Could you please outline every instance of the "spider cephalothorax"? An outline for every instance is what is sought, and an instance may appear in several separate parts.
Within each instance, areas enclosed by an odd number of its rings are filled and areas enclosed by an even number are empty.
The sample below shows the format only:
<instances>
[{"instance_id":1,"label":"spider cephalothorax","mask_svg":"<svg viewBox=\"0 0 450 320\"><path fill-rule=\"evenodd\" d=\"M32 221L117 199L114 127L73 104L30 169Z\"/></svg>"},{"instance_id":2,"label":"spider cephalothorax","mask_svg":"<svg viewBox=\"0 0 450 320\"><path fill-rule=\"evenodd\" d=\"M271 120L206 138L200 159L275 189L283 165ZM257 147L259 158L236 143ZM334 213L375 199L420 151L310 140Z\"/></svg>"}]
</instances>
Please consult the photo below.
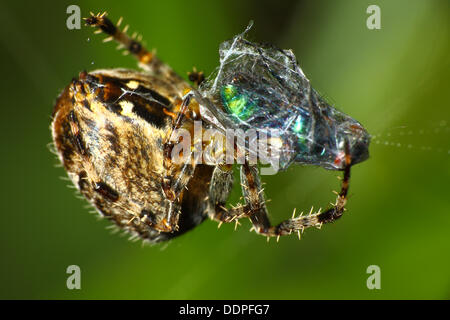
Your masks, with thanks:
<instances>
[{"instance_id":1,"label":"spider cephalothorax","mask_svg":"<svg viewBox=\"0 0 450 320\"><path fill-rule=\"evenodd\" d=\"M319 227L324 223L334 221L342 215L347 197L351 165L364 160L368 157L369 136L359 123L328 105L312 88L298 65L292 52L255 44L245 40L244 33L221 45L221 67L204 82L202 72L192 72L189 77L196 87L191 86L137 41L129 37L116 26L102 14L87 18L86 23L109 35L137 58L143 71L114 69L83 72L66 87L57 100L53 113L52 132L56 150L69 176L79 190L103 216L137 237L154 242L170 239L196 226L207 217L221 222L232 222L248 216L256 232L271 238L294 233L300 234L306 227ZM244 160L239 163L244 204L226 208L227 200L233 185L232 163L227 162L205 163L191 155L212 145L215 139L195 138L197 122L202 122L201 132L212 129L224 135L227 130L255 130L257 139L265 135L270 155L274 154L281 170L293 163L315 164L330 169L343 170L345 175L335 205L323 212L312 212L308 215L293 217L273 227L269 221L257 165L249 161L248 155L252 143L244 143ZM174 161L173 155L178 143L184 142L176 135L182 129L193 137L183 155L184 163ZM236 151L236 146L227 146L221 151Z\"/></svg>"}]
</instances>

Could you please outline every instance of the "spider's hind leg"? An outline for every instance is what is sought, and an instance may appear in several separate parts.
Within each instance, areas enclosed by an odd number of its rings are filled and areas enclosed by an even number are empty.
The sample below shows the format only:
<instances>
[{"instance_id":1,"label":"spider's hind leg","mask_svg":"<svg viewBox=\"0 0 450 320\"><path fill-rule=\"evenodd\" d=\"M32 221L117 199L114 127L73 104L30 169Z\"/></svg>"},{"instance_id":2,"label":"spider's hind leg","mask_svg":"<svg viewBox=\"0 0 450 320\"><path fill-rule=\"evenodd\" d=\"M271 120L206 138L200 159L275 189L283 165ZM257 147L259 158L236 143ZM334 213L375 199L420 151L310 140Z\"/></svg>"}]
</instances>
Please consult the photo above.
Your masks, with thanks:
<instances>
[{"instance_id":1,"label":"spider's hind leg","mask_svg":"<svg viewBox=\"0 0 450 320\"><path fill-rule=\"evenodd\" d=\"M140 63L145 64L151 64L152 60L155 58L153 54L146 49L140 42L127 35L126 32L129 26L127 26L122 30L119 29L122 19L120 19L116 25L111 22L111 20L106 17L106 12L94 15L92 12L90 17L84 19L87 25L97 28L99 33L102 32L110 36L104 39L104 43L113 40L120 44L118 48L124 48L136 57Z\"/></svg>"},{"instance_id":2,"label":"spider's hind leg","mask_svg":"<svg viewBox=\"0 0 450 320\"><path fill-rule=\"evenodd\" d=\"M169 79L173 79L175 84L176 83L183 79L175 73L171 68L160 60L158 58L155 54L147 50L140 41L140 37L135 34L131 37L127 35L128 25L126 25L121 31L120 28L122 17L118 20L117 24L113 24L106 16L106 12L94 15L92 12L90 17L84 19L87 25L97 28L99 33L103 32L109 36L104 39L104 43L113 40L119 43L118 49L122 48L126 49L125 53L131 53L139 61L139 65L145 70L154 75L160 75Z\"/></svg>"}]
</instances>

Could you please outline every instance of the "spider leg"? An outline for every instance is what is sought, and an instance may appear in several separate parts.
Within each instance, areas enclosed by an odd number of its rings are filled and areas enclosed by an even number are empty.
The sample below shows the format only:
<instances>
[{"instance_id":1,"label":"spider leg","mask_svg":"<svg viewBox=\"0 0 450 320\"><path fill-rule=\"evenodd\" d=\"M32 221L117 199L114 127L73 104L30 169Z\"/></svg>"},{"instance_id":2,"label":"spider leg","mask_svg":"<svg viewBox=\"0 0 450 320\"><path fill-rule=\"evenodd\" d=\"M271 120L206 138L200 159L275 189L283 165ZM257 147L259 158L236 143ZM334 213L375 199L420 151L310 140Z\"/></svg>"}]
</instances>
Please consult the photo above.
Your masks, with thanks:
<instances>
[{"instance_id":1,"label":"spider leg","mask_svg":"<svg viewBox=\"0 0 450 320\"><path fill-rule=\"evenodd\" d=\"M131 37L127 35L128 25L126 25L121 31L119 28L123 18L119 19L118 23L115 25L106 17L107 13L105 12L94 15L92 12L90 17L84 19L87 25L97 28L99 32L102 32L110 36L104 39L104 42L114 40L119 44L118 48L124 48L126 53L131 53L138 61L140 66L145 70L154 75L159 75L168 79L173 79L173 83L182 82L182 78L178 75L166 64L161 61L154 53L147 50L141 43L139 37L135 39L135 35Z\"/></svg>"},{"instance_id":2,"label":"spider leg","mask_svg":"<svg viewBox=\"0 0 450 320\"><path fill-rule=\"evenodd\" d=\"M196 120L199 115L198 108L198 104L191 105L191 99L192 95L189 92L183 99L180 107L172 126L167 134L167 138L163 146L163 165L167 174L164 177L162 182L163 190L167 198L171 201L177 199L181 192L188 183L194 172L198 160L192 157L193 154L192 147L189 151L189 153L185 163L179 164L173 163L172 154L176 143L180 143L182 141L176 139L177 130L182 129L186 130L194 140L192 142L192 146L201 148L201 142L195 141L196 137L195 132L195 125L193 121L186 121L189 120ZM179 170L174 170L175 166L179 166Z\"/></svg>"},{"instance_id":3,"label":"spider leg","mask_svg":"<svg viewBox=\"0 0 450 320\"><path fill-rule=\"evenodd\" d=\"M315 213L310 212L308 215L295 217L294 214L291 219L286 220L275 226L271 225L267 214L267 210L264 201L263 189L261 189L261 184L258 172L256 166L251 166L244 164L241 169L241 177L242 189L246 203L250 208L248 215L257 233L269 237L277 237L293 234L298 234L300 236L304 229L311 227L321 228L322 224L332 222L340 218L345 210L349 185L350 173L350 165L348 164L344 171L344 178L342 182L341 190L337 197L336 203L330 208L323 212L320 211Z\"/></svg>"},{"instance_id":4,"label":"spider leg","mask_svg":"<svg viewBox=\"0 0 450 320\"><path fill-rule=\"evenodd\" d=\"M303 216L293 217L280 223L276 226L270 228L261 234L271 237L278 237L295 233L300 237L304 229L311 227L320 228L325 223L329 223L333 222L341 217L345 210L345 205L347 201L347 196L349 184L350 172L350 167L347 167L344 172L344 178L342 184L341 190L337 197L336 202L330 208L323 212L319 211L315 213L310 212L310 214Z\"/></svg>"},{"instance_id":5,"label":"spider leg","mask_svg":"<svg viewBox=\"0 0 450 320\"><path fill-rule=\"evenodd\" d=\"M208 206L208 213L210 218L217 221L220 223L229 223L237 220L243 217L246 217L249 210L249 206L238 205L230 208L226 208L226 203L233 186L233 175L232 166L216 166L214 169L209 188L209 194L207 198Z\"/></svg>"},{"instance_id":6,"label":"spider leg","mask_svg":"<svg viewBox=\"0 0 450 320\"><path fill-rule=\"evenodd\" d=\"M197 71L197 70L194 66L193 71L189 72L188 73L188 77L190 81L194 83L197 88L199 87L201 83L205 80L205 77L203 71Z\"/></svg>"},{"instance_id":7,"label":"spider leg","mask_svg":"<svg viewBox=\"0 0 450 320\"><path fill-rule=\"evenodd\" d=\"M203 127L204 123L201 122L200 108L199 104L196 100L194 90L188 90L183 99L180 106L176 108L177 112L174 116L174 121L167 134L163 147L163 166L167 173L164 177L162 184L164 193L169 200L173 201L177 199L183 189L185 188L193 174L197 165L201 159L203 147L203 130L207 129ZM175 145L180 142L178 135L181 131L180 129L187 131L190 135L191 141L191 145L185 163L179 164L173 162L172 155ZM178 165L178 170L173 169Z\"/></svg>"},{"instance_id":8,"label":"spider leg","mask_svg":"<svg viewBox=\"0 0 450 320\"><path fill-rule=\"evenodd\" d=\"M250 210L249 214L249 218L251 221L255 230L262 234L266 233L271 227L265 202L264 195L258 171L258 167L255 165L249 165L248 163L244 163L241 167L240 172L240 176L242 191L244 199Z\"/></svg>"}]
</instances>

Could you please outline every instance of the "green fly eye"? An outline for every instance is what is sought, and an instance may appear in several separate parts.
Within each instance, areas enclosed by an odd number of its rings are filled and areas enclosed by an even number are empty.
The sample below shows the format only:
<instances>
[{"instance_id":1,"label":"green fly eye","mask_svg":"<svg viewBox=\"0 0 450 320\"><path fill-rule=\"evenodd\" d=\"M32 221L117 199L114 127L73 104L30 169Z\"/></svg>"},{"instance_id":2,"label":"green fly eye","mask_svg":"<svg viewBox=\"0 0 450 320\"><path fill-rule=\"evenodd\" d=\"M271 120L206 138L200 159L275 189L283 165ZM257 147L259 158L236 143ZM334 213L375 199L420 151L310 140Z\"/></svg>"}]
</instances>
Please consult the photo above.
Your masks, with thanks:
<instances>
[{"instance_id":1,"label":"green fly eye","mask_svg":"<svg viewBox=\"0 0 450 320\"><path fill-rule=\"evenodd\" d=\"M233 85L229 85L222 86L221 90L221 94L222 102L229 113L244 121L253 115L256 107L249 96L245 94L238 92L237 88Z\"/></svg>"}]
</instances>

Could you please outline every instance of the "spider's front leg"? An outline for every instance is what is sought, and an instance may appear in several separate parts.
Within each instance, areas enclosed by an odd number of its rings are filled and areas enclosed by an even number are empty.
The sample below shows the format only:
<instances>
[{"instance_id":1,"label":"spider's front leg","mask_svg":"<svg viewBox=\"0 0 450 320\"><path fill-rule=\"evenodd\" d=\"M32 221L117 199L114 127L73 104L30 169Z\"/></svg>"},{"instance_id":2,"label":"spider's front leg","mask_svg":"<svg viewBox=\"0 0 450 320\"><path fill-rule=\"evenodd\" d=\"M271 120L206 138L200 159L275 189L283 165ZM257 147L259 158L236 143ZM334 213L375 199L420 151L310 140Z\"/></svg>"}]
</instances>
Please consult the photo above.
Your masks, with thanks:
<instances>
[{"instance_id":1,"label":"spider's front leg","mask_svg":"<svg viewBox=\"0 0 450 320\"><path fill-rule=\"evenodd\" d=\"M201 155L203 132L195 132L196 128L195 121L200 120L199 104L192 100L193 95L189 91L183 98L181 105L177 108L178 112L174 117L174 121L167 134L165 142L163 146L163 164L165 173L162 184L164 192L168 200L173 201L178 198L181 192L187 185L194 172L199 159L194 156ZM185 144L188 143L188 147L187 154L179 154L174 155L174 151L180 151L173 148L178 144ZM178 160L183 160L183 162L178 161L174 162L173 156L177 157ZM187 136L182 134L187 132ZM184 139L188 139L187 143Z\"/></svg>"},{"instance_id":2,"label":"spider's front leg","mask_svg":"<svg viewBox=\"0 0 450 320\"><path fill-rule=\"evenodd\" d=\"M265 204L264 191L262 187L257 165L250 165L246 162L240 167L240 176L242 191L245 202L249 208L248 216L252 223L254 229L259 233L263 234L267 233L270 228L270 222L268 216L268 212Z\"/></svg>"},{"instance_id":3,"label":"spider's front leg","mask_svg":"<svg viewBox=\"0 0 450 320\"><path fill-rule=\"evenodd\" d=\"M209 188L209 194L206 199L208 204L208 213L210 218L219 222L219 227L221 223L237 222L240 218L246 217L250 209L248 206L243 206L239 204L236 206L230 208L226 208L226 205L228 198L233 186L233 171L231 165L225 165L223 166L216 166L213 172Z\"/></svg>"},{"instance_id":4,"label":"spider's front leg","mask_svg":"<svg viewBox=\"0 0 450 320\"><path fill-rule=\"evenodd\" d=\"M311 227L315 227L320 228L323 223L330 223L340 218L345 210L349 185L350 173L350 160L347 158L347 165L344 171L344 178L342 184L341 190L337 197L336 203L330 208L323 212L311 213L305 216L301 215L295 218L295 211L292 218L282 222L276 226L271 226L264 201L263 189L261 189L261 184L258 172L256 166L251 166L244 164L241 168L241 177L242 189L246 203L250 208L248 215L256 232L267 237L277 237L277 239L281 236L293 234L298 234L299 238L304 229Z\"/></svg>"},{"instance_id":5,"label":"spider's front leg","mask_svg":"<svg viewBox=\"0 0 450 320\"><path fill-rule=\"evenodd\" d=\"M347 201L347 197L350 175L350 166L347 166L344 171L344 178L342 183L341 190L337 197L335 204L330 208L323 212L312 213L312 212L305 216L301 215L295 218L295 210L292 218L282 222L278 225L269 229L264 235L278 238L283 235L288 235L296 232L300 238L304 229L311 227L320 228L325 223L329 223L333 222L341 217L345 210L345 205Z\"/></svg>"}]
</instances>

